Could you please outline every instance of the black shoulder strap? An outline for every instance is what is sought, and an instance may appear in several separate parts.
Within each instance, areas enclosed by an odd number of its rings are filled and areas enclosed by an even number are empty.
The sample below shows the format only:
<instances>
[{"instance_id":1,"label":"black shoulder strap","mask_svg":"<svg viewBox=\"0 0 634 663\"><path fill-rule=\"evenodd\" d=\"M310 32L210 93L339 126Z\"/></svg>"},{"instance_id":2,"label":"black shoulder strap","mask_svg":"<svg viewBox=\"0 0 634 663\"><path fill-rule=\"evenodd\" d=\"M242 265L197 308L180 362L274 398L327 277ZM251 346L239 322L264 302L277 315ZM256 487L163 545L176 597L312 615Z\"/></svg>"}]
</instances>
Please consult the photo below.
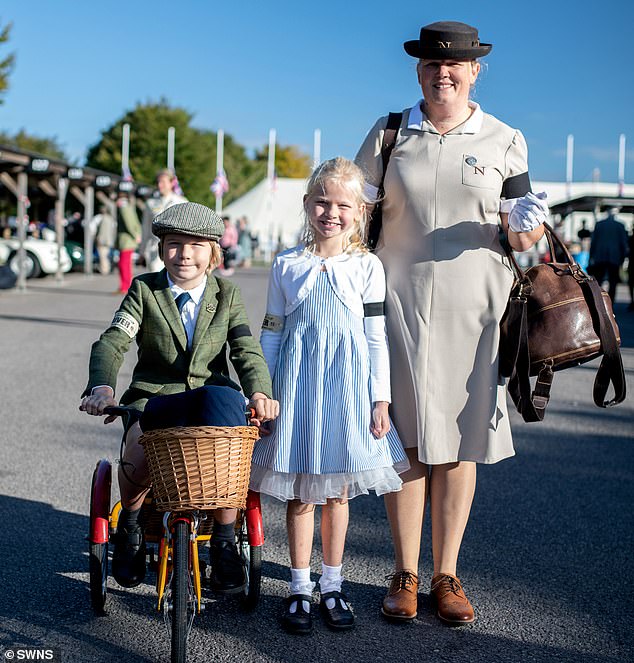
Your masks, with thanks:
<instances>
[{"instance_id":1,"label":"black shoulder strap","mask_svg":"<svg viewBox=\"0 0 634 663\"><path fill-rule=\"evenodd\" d=\"M386 127L384 131L381 149L383 172L379 189L383 191L385 175L391 154L395 144L398 131L399 130L402 118L402 113L395 113L389 112L388 119Z\"/></svg>"},{"instance_id":2,"label":"black shoulder strap","mask_svg":"<svg viewBox=\"0 0 634 663\"><path fill-rule=\"evenodd\" d=\"M395 113L389 112L387 124L384 132L381 147L382 167L382 174L378 192L377 203L376 203L369 222L368 235L368 245L371 249L375 249L382 226L382 200L384 196L384 181L387 168L391 154L395 144L402 117L402 112Z\"/></svg>"}]
</instances>

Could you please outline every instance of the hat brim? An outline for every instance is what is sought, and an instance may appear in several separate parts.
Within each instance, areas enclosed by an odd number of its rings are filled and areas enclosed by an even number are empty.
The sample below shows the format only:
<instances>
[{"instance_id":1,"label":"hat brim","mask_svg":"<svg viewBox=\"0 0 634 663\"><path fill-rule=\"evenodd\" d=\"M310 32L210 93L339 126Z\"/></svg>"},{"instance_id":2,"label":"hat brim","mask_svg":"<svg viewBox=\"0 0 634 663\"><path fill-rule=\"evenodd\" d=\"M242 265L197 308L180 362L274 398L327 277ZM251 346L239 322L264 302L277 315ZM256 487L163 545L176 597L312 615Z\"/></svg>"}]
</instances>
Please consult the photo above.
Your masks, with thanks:
<instances>
[{"instance_id":1,"label":"hat brim","mask_svg":"<svg viewBox=\"0 0 634 663\"><path fill-rule=\"evenodd\" d=\"M404 43L404 49L408 55L419 59L442 60L452 59L457 60L470 60L487 55L492 50L492 44L481 43L478 47L464 48L439 48L425 47L421 45L419 40L412 40Z\"/></svg>"}]
</instances>

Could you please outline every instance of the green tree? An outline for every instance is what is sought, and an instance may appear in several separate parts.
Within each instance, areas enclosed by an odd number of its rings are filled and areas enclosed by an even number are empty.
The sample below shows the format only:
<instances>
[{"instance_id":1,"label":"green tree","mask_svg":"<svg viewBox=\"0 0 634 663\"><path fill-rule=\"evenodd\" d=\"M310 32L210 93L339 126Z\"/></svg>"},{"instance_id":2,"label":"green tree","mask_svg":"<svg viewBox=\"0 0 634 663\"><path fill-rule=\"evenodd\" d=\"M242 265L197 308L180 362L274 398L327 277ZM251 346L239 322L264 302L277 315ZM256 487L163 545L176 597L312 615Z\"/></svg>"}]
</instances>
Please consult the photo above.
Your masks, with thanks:
<instances>
[{"instance_id":1,"label":"green tree","mask_svg":"<svg viewBox=\"0 0 634 663\"><path fill-rule=\"evenodd\" d=\"M20 149L40 154L53 159L57 159L68 162L68 158L63 149L59 144L56 138L39 137L28 133L23 128L19 132L13 135L0 131L0 144L11 146Z\"/></svg>"},{"instance_id":2,"label":"green tree","mask_svg":"<svg viewBox=\"0 0 634 663\"><path fill-rule=\"evenodd\" d=\"M8 80L15 63L15 55L12 53L0 60L0 105L4 103L3 98L9 86ZM12 24L8 23L5 27L0 27L0 47L4 46L9 40Z\"/></svg>"},{"instance_id":3,"label":"green tree","mask_svg":"<svg viewBox=\"0 0 634 663\"><path fill-rule=\"evenodd\" d=\"M310 157L302 152L295 146L284 146L276 145L275 152L275 169L278 177L301 178L306 178L311 174L312 168L312 161ZM256 154L256 161L266 164L268 160L268 145Z\"/></svg>"},{"instance_id":4,"label":"green tree","mask_svg":"<svg viewBox=\"0 0 634 663\"><path fill-rule=\"evenodd\" d=\"M192 201L214 206L216 201L209 187L215 178L217 137L214 132L192 127L193 115L183 108L171 107L164 98L157 102L139 104L102 133L100 140L88 150L86 165L112 172L120 172L123 125L127 123L130 127L129 167L134 178L138 182L152 183L158 171L166 165L168 128L175 127L175 170L184 194ZM259 165L247 157L245 149L225 133L224 144L224 166L231 188L224 200L229 202L242 193L242 183L251 180Z\"/></svg>"}]
</instances>

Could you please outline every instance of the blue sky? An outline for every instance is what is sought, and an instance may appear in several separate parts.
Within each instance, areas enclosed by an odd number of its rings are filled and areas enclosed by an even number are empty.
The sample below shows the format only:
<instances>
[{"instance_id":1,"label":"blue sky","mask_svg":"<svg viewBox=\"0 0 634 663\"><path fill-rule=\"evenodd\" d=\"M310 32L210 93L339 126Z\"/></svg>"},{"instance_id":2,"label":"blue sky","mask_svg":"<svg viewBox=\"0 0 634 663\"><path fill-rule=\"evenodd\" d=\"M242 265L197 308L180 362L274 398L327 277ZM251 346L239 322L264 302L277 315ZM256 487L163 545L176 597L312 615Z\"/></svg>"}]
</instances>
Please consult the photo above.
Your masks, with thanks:
<instances>
[{"instance_id":1,"label":"blue sky","mask_svg":"<svg viewBox=\"0 0 634 663\"><path fill-rule=\"evenodd\" d=\"M1 0L0 21L14 23L9 50L16 52L17 60L4 105L0 106L0 130L14 132L22 128L39 136L56 137L70 155L82 164L87 150L111 124L138 103L163 98L194 113L194 126L214 130L221 128L250 149L266 144L270 127L276 129L279 144L294 144L312 155L314 128L322 129L321 157L341 155L353 157L365 134L378 116L412 105L420 95L412 59L403 52L402 42L417 37L420 26L437 20L460 20L479 27L481 40L495 44L474 97L486 111L524 132L528 142L531 177L537 180L564 180L566 171L566 136L575 135L574 180L591 180L596 167L603 181L616 181L619 133L628 136L625 181L634 182L634 3L629 0L501 2L442 2L353 0L212 2L208 0L101 2L72 2L65 0ZM132 126L131 151L135 148Z\"/></svg>"}]
</instances>

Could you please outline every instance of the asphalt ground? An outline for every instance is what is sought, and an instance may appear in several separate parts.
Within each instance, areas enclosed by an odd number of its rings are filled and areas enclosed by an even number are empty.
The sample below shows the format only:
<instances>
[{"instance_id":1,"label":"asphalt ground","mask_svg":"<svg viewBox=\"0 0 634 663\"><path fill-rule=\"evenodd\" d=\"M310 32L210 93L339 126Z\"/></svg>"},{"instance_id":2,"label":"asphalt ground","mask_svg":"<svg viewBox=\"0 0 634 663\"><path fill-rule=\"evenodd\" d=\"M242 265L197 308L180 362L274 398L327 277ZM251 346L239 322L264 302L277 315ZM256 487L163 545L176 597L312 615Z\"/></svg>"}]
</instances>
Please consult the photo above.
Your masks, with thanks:
<instances>
[{"instance_id":1,"label":"asphalt ground","mask_svg":"<svg viewBox=\"0 0 634 663\"><path fill-rule=\"evenodd\" d=\"M544 423L524 424L513 414L516 456L492 466L480 466L476 496L460 559L459 574L478 614L476 623L462 628L446 628L434 617L428 593L431 570L429 523L425 525L420 570L419 615L412 623L398 626L385 622L378 613L386 585L385 576L392 571L392 550L382 499L370 496L353 499L344 570L346 589L354 605L358 625L352 633L333 633L317 618L312 637L291 637L280 630L278 619L288 577L283 504L263 498L266 540L262 599L255 614L242 614L235 599L205 595L206 611L196 619L189 639L189 661L291 662L300 661L571 661L576 663L634 661L633 539L634 457L634 313L627 312L624 286L617 299L616 312L622 335L629 396L625 403L605 411L594 406L591 394L597 362L555 374L551 403ZM0 649L18 646L53 647L65 662L169 661L169 641L162 617L156 610L152 577L137 589L123 590L110 578L106 617L94 617L89 604L87 542L90 479L97 459L118 456L120 428L78 412L79 396L85 384L90 345L110 321L118 303L115 276L69 274L59 284L51 277L28 282L27 292L0 291ZM234 279L242 289L255 331L263 314L268 270L256 268L235 273ZM130 352L119 377L122 387L129 381L133 357ZM313 572L320 569L320 545L316 540L312 564Z\"/></svg>"}]
</instances>

